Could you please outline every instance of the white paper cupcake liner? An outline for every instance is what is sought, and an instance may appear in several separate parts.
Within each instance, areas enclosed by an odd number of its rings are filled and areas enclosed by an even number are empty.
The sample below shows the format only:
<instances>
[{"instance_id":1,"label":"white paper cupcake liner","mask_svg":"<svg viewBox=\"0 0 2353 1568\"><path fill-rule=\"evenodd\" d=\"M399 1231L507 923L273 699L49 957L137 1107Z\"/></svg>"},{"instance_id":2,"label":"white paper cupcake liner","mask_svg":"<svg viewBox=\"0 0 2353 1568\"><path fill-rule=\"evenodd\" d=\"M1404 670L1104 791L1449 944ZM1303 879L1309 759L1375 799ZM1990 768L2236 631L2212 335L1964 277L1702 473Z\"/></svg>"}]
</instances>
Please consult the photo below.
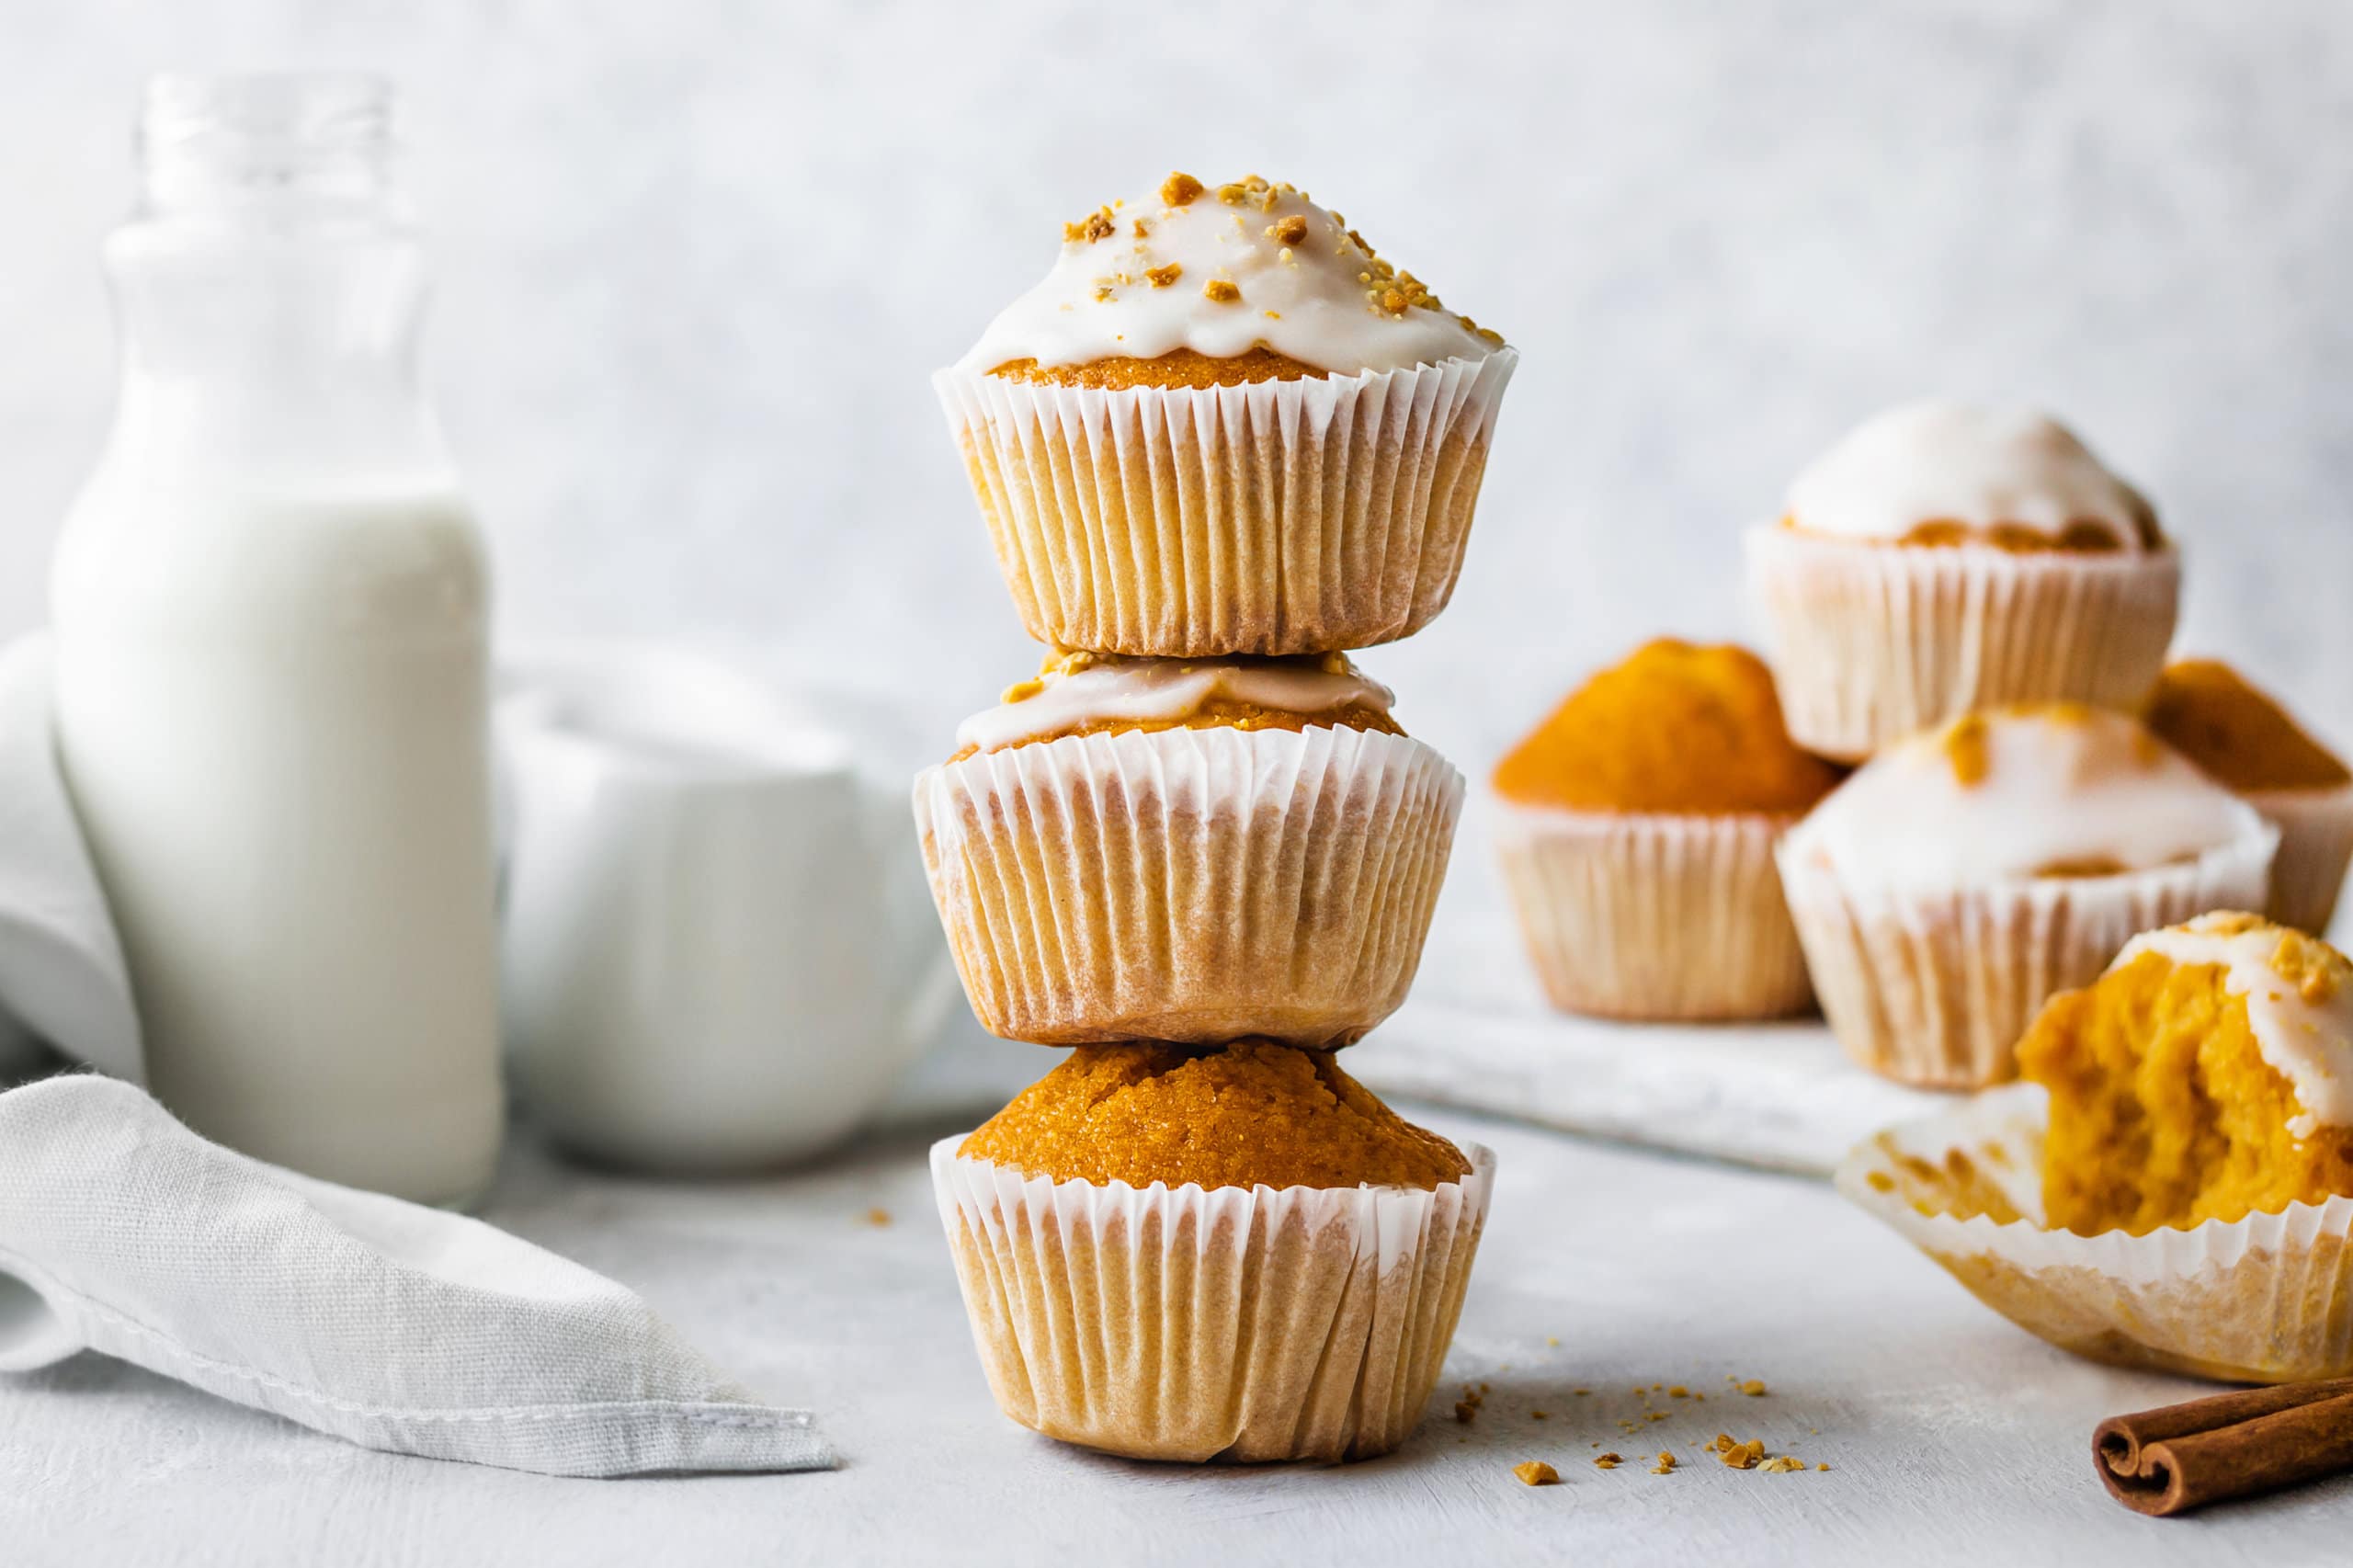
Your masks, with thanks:
<instances>
[{"instance_id":1,"label":"white paper cupcake liner","mask_svg":"<svg viewBox=\"0 0 2353 1568\"><path fill-rule=\"evenodd\" d=\"M1978 1088L2013 1076L2016 1043L2049 996L2095 981L2132 936L2214 910L2256 908L2264 899L2278 832L2249 811L2245 836L2185 863L2109 876L2036 879L1936 892L1848 887L1824 863L1784 845L1779 856L1783 883L1824 1015L1842 1045L1857 1062L1898 1081L1931 1088Z\"/></svg>"},{"instance_id":2,"label":"white paper cupcake liner","mask_svg":"<svg viewBox=\"0 0 2353 1568\"><path fill-rule=\"evenodd\" d=\"M2353 857L2353 786L2334 789L2250 791L2242 796L2280 831L2280 844L2272 867L2269 898L2264 911L2270 919L2316 936L2326 936Z\"/></svg>"},{"instance_id":3,"label":"white paper cupcake liner","mask_svg":"<svg viewBox=\"0 0 2353 1568\"><path fill-rule=\"evenodd\" d=\"M2098 1361L2240 1381L2279 1382L2353 1375L2353 1199L2336 1196L2325 1203L2134 1236L2120 1231L2087 1236L2043 1228L2040 1174L2048 1104L2040 1085L2018 1085L1977 1096L1948 1114L1887 1131L1853 1151L1836 1172L1840 1192L1904 1234L1996 1312L2055 1346Z\"/></svg>"},{"instance_id":4,"label":"white paper cupcake liner","mask_svg":"<svg viewBox=\"0 0 2353 1568\"><path fill-rule=\"evenodd\" d=\"M1518 356L1507 347L1486 357L1391 371L1214 388L1099 390L1036 384L950 369L933 378L1018 610L1034 638L1066 647L1149 655L1285 654L1365 647L1410 635L1442 610L1456 582L1499 406Z\"/></svg>"},{"instance_id":5,"label":"white paper cupcake liner","mask_svg":"<svg viewBox=\"0 0 2353 1568\"><path fill-rule=\"evenodd\" d=\"M1488 1149L1465 1145L1472 1174L1435 1188L1132 1187L1035 1176L957 1154L961 1135L933 1145L930 1166L981 1360L999 1405L1011 1419L1054 1438L1134 1458L1185 1460L1335 1460L1388 1452L1410 1434L1436 1382L1455 1327L1489 1202L1495 1161Z\"/></svg>"},{"instance_id":6,"label":"white paper cupcake liner","mask_svg":"<svg viewBox=\"0 0 2353 1568\"><path fill-rule=\"evenodd\" d=\"M1400 1005L1413 980L1449 858L1464 784L1436 751L1407 737L1340 727L1249 731L1221 727L1086 734L982 754L927 770L915 780L915 809L933 891L969 1000L983 1026L1002 1037L1062 1045L1137 1039L1216 1043L1253 1034L1307 1048L1344 1045L1358 1038Z\"/></svg>"},{"instance_id":7,"label":"white paper cupcake liner","mask_svg":"<svg viewBox=\"0 0 2353 1568\"><path fill-rule=\"evenodd\" d=\"M2175 630L2180 561L2172 548L2150 553L2019 552L1989 548L1911 546L1818 538L1773 523L1747 533L1747 576L1765 619L1771 664L1790 734L1805 748L1841 761L1860 761L1894 739L1979 708L2021 702L2073 700L2136 710L2154 685Z\"/></svg>"},{"instance_id":8,"label":"white paper cupcake liner","mask_svg":"<svg viewBox=\"0 0 2353 1568\"><path fill-rule=\"evenodd\" d=\"M1552 1005L1567 1012L1631 1019L1722 1020L1777 1017L1804 1010L1813 1000L1806 963L1784 899L1773 847L1796 815L1674 815L1596 812L1527 806L1498 799L1497 837L1500 864L1533 965Z\"/></svg>"}]
</instances>

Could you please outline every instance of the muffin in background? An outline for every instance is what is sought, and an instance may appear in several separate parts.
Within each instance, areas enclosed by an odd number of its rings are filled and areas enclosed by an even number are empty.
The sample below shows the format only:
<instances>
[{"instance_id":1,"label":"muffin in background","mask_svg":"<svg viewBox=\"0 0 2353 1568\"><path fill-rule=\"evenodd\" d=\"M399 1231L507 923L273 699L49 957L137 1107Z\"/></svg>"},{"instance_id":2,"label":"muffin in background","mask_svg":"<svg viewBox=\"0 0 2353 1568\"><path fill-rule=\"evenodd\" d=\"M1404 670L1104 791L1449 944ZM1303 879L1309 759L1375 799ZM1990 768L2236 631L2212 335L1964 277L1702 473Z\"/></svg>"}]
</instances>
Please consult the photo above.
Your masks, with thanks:
<instances>
[{"instance_id":1,"label":"muffin in background","mask_svg":"<svg viewBox=\"0 0 2353 1568\"><path fill-rule=\"evenodd\" d=\"M2325 943L2250 914L2219 913L2135 937L2097 983L2053 998L2018 1045L2021 1074L2049 1091L2049 1125L2042 1170L2045 1223L2086 1234L2184 1228L2353 1194L2353 965Z\"/></svg>"},{"instance_id":2,"label":"muffin in background","mask_svg":"<svg viewBox=\"0 0 2353 1568\"><path fill-rule=\"evenodd\" d=\"M1002 704L965 722L957 756L917 777L914 806L933 891L967 994L983 1026L1003 1037L1060 1046L1139 1039L1211 1043L1255 1034L1309 1048L1347 1045L1396 1008L1411 985L1450 852L1463 780L1436 751L1404 734L1391 715L1392 694L1337 653L1301 659L1151 660L1054 651L1040 676L1009 688Z\"/></svg>"},{"instance_id":3,"label":"muffin in background","mask_svg":"<svg viewBox=\"0 0 2353 1568\"><path fill-rule=\"evenodd\" d=\"M2152 690L2176 624L2179 562L2147 502L2060 424L2034 411L1925 403L1894 408L1865 422L1797 476L1779 520L1748 534L1748 579L1769 628L1768 651L1793 738L1813 752L1859 762L1889 742L1980 708L2030 701L2075 700L2134 710Z\"/></svg>"},{"instance_id":4,"label":"muffin in background","mask_svg":"<svg viewBox=\"0 0 2353 1568\"><path fill-rule=\"evenodd\" d=\"M1444 608L1458 574L1502 396L1518 358L1498 335L1444 308L1426 285L1378 255L1358 231L1290 185L1252 177L1214 187L1176 173L1153 192L1108 204L1063 228L1063 249L1049 276L995 319L975 347L934 380L1018 610L1040 642L1139 655L1296 654L1369 646L1411 634Z\"/></svg>"},{"instance_id":5,"label":"muffin in background","mask_svg":"<svg viewBox=\"0 0 2353 1568\"><path fill-rule=\"evenodd\" d=\"M944 1140L931 1152L935 1186L981 1358L999 1405L1010 1418L1051 1437L1130 1457L1177 1460L1333 1460L1389 1452L1411 1432L1434 1386L1454 1330L1485 1215L1494 1160L1406 1122L1340 1070L1334 1056L1247 1040L1214 1049L1133 1043L1081 1048L970 1137Z\"/></svg>"},{"instance_id":6,"label":"muffin in background","mask_svg":"<svg viewBox=\"0 0 2353 1568\"><path fill-rule=\"evenodd\" d=\"M1804 1010L1813 994L1773 858L1775 840L1839 781L1841 770L1799 749L1787 736L1770 673L1746 650L1660 639L1589 679L1498 764L1492 782L1501 806L1498 837L1502 869L1531 960L1551 1002L1564 1011L1630 1019L1739 1019L1779 1017Z\"/></svg>"},{"instance_id":7,"label":"muffin in background","mask_svg":"<svg viewBox=\"0 0 2353 1568\"><path fill-rule=\"evenodd\" d=\"M1825 1017L1850 1055L1872 1071L1921 1086L1972 1089L2013 1076L2016 1041L2051 994L2092 982L2134 934L2215 909L2261 903L2279 834L2254 809L2203 775L2129 715L2075 703L1976 712L1898 744L1860 769L1781 841L1779 864Z\"/></svg>"},{"instance_id":8,"label":"muffin in background","mask_svg":"<svg viewBox=\"0 0 2353 1568\"><path fill-rule=\"evenodd\" d=\"M2278 703L2220 661L2186 659L2165 666L2145 716L2154 731L2213 778L2252 803L2282 834L2265 912L2271 919L2316 936L2327 933L2353 854L2353 772L2313 737Z\"/></svg>"}]
</instances>

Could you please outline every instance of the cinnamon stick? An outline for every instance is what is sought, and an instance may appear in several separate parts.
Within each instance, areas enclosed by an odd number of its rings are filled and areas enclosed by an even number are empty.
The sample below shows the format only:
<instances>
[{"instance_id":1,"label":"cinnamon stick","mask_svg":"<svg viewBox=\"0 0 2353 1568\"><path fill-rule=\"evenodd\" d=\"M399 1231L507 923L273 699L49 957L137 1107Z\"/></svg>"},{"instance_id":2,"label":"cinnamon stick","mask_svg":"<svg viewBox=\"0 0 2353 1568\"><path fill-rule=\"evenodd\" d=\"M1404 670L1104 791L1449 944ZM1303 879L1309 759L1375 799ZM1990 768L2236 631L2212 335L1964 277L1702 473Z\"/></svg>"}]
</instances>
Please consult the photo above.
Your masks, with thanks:
<instances>
[{"instance_id":1,"label":"cinnamon stick","mask_svg":"<svg viewBox=\"0 0 2353 1568\"><path fill-rule=\"evenodd\" d=\"M2238 1497L2254 1496L2353 1470L2353 1378L2237 1391L2102 1421L2093 1436L2096 1469L2110 1494L2128 1508L2162 1517Z\"/></svg>"}]
</instances>

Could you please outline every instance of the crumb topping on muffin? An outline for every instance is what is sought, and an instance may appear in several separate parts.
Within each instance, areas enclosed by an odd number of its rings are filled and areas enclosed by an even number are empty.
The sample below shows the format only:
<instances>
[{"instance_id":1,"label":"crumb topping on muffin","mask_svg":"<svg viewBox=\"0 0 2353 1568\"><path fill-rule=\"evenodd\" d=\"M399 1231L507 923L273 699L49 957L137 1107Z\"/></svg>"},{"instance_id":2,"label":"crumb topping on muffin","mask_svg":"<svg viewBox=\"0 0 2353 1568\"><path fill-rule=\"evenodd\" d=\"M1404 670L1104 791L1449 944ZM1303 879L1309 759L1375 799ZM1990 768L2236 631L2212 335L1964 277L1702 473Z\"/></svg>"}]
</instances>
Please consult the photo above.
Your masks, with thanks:
<instances>
[{"instance_id":1,"label":"crumb topping on muffin","mask_svg":"<svg viewBox=\"0 0 2353 1568\"><path fill-rule=\"evenodd\" d=\"M2212 781L2131 716L2077 703L2018 706L1973 713L1894 744L1857 772L1790 834L1785 849L1827 864L1853 885L1931 891L2033 878L2111 875L2185 861L2226 846L2276 835L2249 806Z\"/></svg>"},{"instance_id":2,"label":"crumb topping on muffin","mask_svg":"<svg viewBox=\"0 0 2353 1568\"><path fill-rule=\"evenodd\" d=\"M1056 648L1046 653L1039 676L1006 687L997 707L974 715L959 727L957 757L1068 736L1116 731L1221 727L1246 730L1342 727L1403 734L1389 711L1394 698L1388 688L1362 675L1343 653L1276 657L1237 655L1203 659L1135 657Z\"/></svg>"},{"instance_id":3,"label":"crumb topping on muffin","mask_svg":"<svg viewBox=\"0 0 2353 1568\"><path fill-rule=\"evenodd\" d=\"M1407 1122L1339 1068L1332 1052L1292 1049L1259 1040L1204 1049L1146 1043L1081 1047L967 1139L959 1153L1036 1176L1107 1184L1221 1187L1408 1187L1430 1189L1467 1175L1472 1167L1451 1142Z\"/></svg>"},{"instance_id":4,"label":"crumb topping on muffin","mask_svg":"<svg viewBox=\"0 0 2353 1568\"><path fill-rule=\"evenodd\" d=\"M2252 915L2223 912L2135 937L2096 985L2053 998L2018 1047L2022 1073L2050 1091L2051 1116L2043 1171L2047 1222L2086 1233L2225 1221L2353 1191L2353 965L2328 945Z\"/></svg>"},{"instance_id":5,"label":"crumb topping on muffin","mask_svg":"<svg viewBox=\"0 0 2353 1568\"><path fill-rule=\"evenodd\" d=\"M2145 715L2152 729L2217 781L2240 791L2337 789L2353 782L2353 772L2309 734L2279 705L2219 660L2187 660L2169 665L2163 673Z\"/></svg>"},{"instance_id":6,"label":"crumb topping on muffin","mask_svg":"<svg viewBox=\"0 0 2353 1568\"><path fill-rule=\"evenodd\" d=\"M1171 174L1154 198L1114 201L1063 226L1063 251L1049 277L999 315L958 368L1007 378L1092 387L1199 386L1363 373L1485 357L1503 345L1501 336L1447 309L1427 285L1380 255L1339 214L1317 205L1295 187L1254 176L1210 187L1188 174Z\"/></svg>"},{"instance_id":7,"label":"crumb topping on muffin","mask_svg":"<svg viewBox=\"0 0 2353 1568\"><path fill-rule=\"evenodd\" d=\"M1497 792L1514 802L1588 811L1704 814L1803 812L1835 787L1844 771L1798 748L1788 735L1769 671L1752 653L1733 645L1699 646L1670 638L1644 644L1625 661L1589 678L1498 764L1493 780Z\"/></svg>"},{"instance_id":8,"label":"crumb topping on muffin","mask_svg":"<svg viewBox=\"0 0 2353 1568\"><path fill-rule=\"evenodd\" d=\"M2036 411L1932 402L1897 407L1866 421L1801 472L1790 486L1784 510L1784 526L1802 531L1861 540L1931 546L1988 546L2012 551L2135 552L2163 548L2165 541L2147 500L2107 468L2066 426Z\"/></svg>"}]
</instances>

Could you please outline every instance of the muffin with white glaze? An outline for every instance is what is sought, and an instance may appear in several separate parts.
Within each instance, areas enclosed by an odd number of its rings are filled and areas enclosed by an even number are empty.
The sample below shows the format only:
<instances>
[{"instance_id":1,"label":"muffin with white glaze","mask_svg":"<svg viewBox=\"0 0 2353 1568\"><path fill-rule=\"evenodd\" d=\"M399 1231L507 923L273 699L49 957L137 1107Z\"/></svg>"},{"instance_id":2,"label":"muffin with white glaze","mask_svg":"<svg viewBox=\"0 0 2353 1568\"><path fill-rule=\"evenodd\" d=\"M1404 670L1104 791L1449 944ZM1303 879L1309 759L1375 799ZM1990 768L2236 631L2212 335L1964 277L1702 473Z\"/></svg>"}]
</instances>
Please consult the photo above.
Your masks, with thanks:
<instances>
[{"instance_id":1,"label":"muffin with white glaze","mask_svg":"<svg viewBox=\"0 0 2353 1568\"><path fill-rule=\"evenodd\" d=\"M1006 1038L1061 1045L1141 1040L1213 1043L1253 1035L1301 1047L1336 1047L1356 1040L1399 1005L1411 983L1449 854L1464 783L1439 754L1404 734L1390 713L1392 695L1337 653L1305 658L1161 660L1055 652L1041 673L961 727L957 756L917 777L914 805L932 887L969 999L984 1028Z\"/></svg>"},{"instance_id":2,"label":"muffin with white glaze","mask_svg":"<svg viewBox=\"0 0 2353 1568\"><path fill-rule=\"evenodd\" d=\"M1254 177L1212 187L1177 173L1150 195L1110 203L1063 227L1063 249L1048 278L1002 312L960 362L934 378L1015 601L1032 635L1053 645L1151 655L1287 654L1369 646L1411 634L1444 608L1458 573L1503 392L1518 358L1497 335L1447 310L1424 284L1381 256L1341 218L1291 187Z\"/></svg>"},{"instance_id":3,"label":"muffin with white glaze","mask_svg":"<svg viewBox=\"0 0 2353 1568\"><path fill-rule=\"evenodd\" d=\"M1973 1097L1949 1112L1883 1132L1850 1154L1837 1176L1841 1190L1920 1246L1989 1305L2052 1344L2097 1360L2240 1381L2281 1382L2346 1376L2353 1364L2353 965L2326 944L2247 914L2222 912L2136 937L2095 984L2053 997L2018 1047L2023 1084Z\"/></svg>"},{"instance_id":4,"label":"muffin with white glaze","mask_svg":"<svg viewBox=\"0 0 2353 1568\"><path fill-rule=\"evenodd\" d=\"M2051 994L2090 983L2134 934L2218 908L2260 903L2279 835L2252 808L2202 775L2131 716L2074 703L1981 711L1899 743L1856 773L1780 842L1783 883L1824 1012L1847 1051L1863 1065L1906 1083L1949 1089L1983 1086L2014 1075L2016 1041Z\"/></svg>"},{"instance_id":5,"label":"muffin with white glaze","mask_svg":"<svg viewBox=\"0 0 2353 1568\"><path fill-rule=\"evenodd\" d=\"M2326 934L2353 857L2353 772L2272 699L2219 660L2180 660L2165 667L2145 715L2152 728L2211 777L2238 793L2281 831L2266 912L2271 919L2315 936Z\"/></svg>"},{"instance_id":6,"label":"muffin with white glaze","mask_svg":"<svg viewBox=\"0 0 2353 1568\"><path fill-rule=\"evenodd\" d=\"M1748 576L1769 629L1769 651L1792 737L1824 756L1859 761L1890 741L1975 709L2016 702L2071 700L2136 709L2153 689L2177 612L2179 562L2147 502L2061 424L2031 411L1928 402L1893 409L1863 424L1797 476L1779 522L1750 531Z\"/></svg>"}]
</instances>

